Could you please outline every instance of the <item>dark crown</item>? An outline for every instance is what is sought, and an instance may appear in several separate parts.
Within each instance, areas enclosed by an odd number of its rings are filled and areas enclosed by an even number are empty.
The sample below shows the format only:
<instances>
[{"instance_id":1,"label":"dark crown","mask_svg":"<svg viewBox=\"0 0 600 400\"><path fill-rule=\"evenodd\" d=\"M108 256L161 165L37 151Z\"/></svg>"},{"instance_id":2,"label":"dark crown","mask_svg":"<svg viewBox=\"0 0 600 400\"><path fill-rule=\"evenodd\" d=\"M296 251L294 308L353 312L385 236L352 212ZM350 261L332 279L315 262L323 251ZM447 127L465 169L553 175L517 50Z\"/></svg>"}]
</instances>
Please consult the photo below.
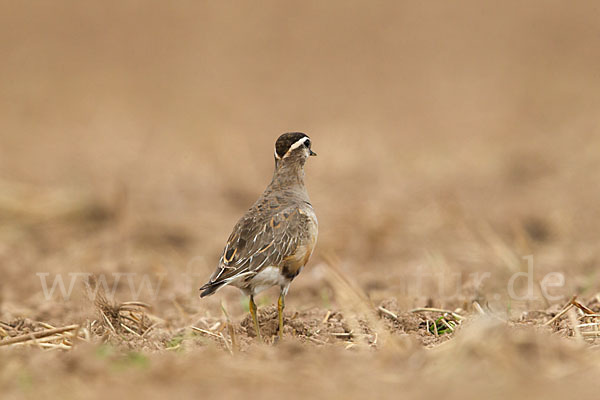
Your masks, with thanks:
<instances>
[{"instance_id":1,"label":"dark crown","mask_svg":"<svg viewBox=\"0 0 600 400\"><path fill-rule=\"evenodd\" d=\"M300 132L288 132L290 133L285 133L280 136L277 140L275 146L275 150L277 155L281 158L285 155L292 145L304 137L309 137L305 134Z\"/></svg>"}]
</instances>

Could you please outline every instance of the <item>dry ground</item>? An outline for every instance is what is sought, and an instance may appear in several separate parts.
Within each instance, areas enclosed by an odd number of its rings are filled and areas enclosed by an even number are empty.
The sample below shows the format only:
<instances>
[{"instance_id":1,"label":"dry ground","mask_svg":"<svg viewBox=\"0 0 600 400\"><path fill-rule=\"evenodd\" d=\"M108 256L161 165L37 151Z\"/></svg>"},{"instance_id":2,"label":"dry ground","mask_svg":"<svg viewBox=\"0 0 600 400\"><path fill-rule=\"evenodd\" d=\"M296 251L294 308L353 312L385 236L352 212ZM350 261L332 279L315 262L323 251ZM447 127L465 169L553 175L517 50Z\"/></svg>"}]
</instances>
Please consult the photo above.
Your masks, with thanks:
<instances>
[{"instance_id":1,"label":"dry ground","mask_svg":"<svg viewBox=\"0 0 600 400\"><path fill-rule=\"evenodd\" d=\"M275 2L74 2L59 0L40 4L0 1L0 398L235 397L516 398L594 396L600 373L597 338L600 189L600 40L599 9L594 1L569 4L556 1L361 2L349 1L287 3ZM307 185L320 222L319 244L311 262L292 286L286 302L284 341L273 345L276 291L269 291L259 297L264 343L257 343L248 320L246 300L232 287L200 301L197 289L211 273L231 227L267 184L272 170L272 143L280 133L292 130L308 132L319 155L307 165ZM68 292L73 277L72 294L44 293L62 278ZM547 324L576 295L569 311ZM425 307L456 312L413 311Z\"/></svg>"}]
</instances>

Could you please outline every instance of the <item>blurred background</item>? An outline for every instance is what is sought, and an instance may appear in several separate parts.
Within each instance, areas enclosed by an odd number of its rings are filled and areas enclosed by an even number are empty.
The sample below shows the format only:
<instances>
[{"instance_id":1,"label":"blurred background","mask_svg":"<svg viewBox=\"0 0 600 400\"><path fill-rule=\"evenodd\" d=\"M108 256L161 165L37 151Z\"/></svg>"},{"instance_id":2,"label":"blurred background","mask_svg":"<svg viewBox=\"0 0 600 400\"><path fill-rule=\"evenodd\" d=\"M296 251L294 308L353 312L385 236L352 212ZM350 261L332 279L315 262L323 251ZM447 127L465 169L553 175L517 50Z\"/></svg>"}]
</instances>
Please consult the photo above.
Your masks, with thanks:
<instances>
[{"instance_id":1,"label":"blurred background","mask_svg":"<svg viewBox=\"0 0 600 400\"><path fill-rule=\"evenodd\" d=\"M230 300L234 316L244 312L237 289L225 289L209 299L198 300L197 289L211 273L234 223L269 183L273 166L272 146L279 133L302 130L311 136L317 156L307 164L307 186L320 222L319 244L310 265L292 286L287 302L289 309L327 305L332 300L317 268L327 257L338 259L342 270L376 302L394 296L402 309L419 305L458 306L476 298L498 309L510 308L505 285L511 274L528 269L522 256L534 255L536 281L552 270L565 273L565 284L552 293L566 298L574 293L591 294L597 292L600 142L600 28L596 2L522 1L486 2L470 0L448 2L375 1L233 2L203 1L56 1L48 2L0 2L0 260L2 269L0 312L10 315L33 309L42 316L69 320L64 301L44 302L37 271L51 274L137 272L167 275L155 305L164 317L180 307L192 313L217 312L220 299ZM451 280L430 280L416 290L411 273L419 268L428 273L459 277L460 288ZM492 277L479 286L471 273L490 272ZM522 305L534 308L544 304L536 288L535 299ZM124 287L120 300L129 300Z\"/></svg>"}]
</instances>

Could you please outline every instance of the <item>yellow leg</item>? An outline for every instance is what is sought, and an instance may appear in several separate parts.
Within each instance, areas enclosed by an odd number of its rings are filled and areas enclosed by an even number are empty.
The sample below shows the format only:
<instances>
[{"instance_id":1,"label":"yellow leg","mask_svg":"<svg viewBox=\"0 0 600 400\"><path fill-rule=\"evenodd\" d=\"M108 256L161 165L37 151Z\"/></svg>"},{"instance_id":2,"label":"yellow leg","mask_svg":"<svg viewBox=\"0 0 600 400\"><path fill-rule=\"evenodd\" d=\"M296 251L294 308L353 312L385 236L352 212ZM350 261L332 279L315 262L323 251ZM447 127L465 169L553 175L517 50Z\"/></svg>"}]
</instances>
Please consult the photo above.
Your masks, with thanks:
<instances>
[{"instance_id":1,"label":"yellow leg","mask_svg":"<svg viewBox=\"0 0 600 400\"><path fill-rule=\"evenodd\" d=\"M279 339L281 339L283 335L283 311L285 306L284 299L284 295L283 290L280 294L278 301L278 318L279 326L278 333Z\"/></svg>"},{"instance_id":2,"label":"yellow leg","mask_svg":"<svg viewBox=\"0 0 600 400\"><path fill-rule=\"evenodd\" d=\"M255 303L252 295L251 294L249 301L249 308L253 322L255 327L256 335L259 340L262 340L261 337L258 320L257 315L257 307Z\"/></svg>"}]
</instances>

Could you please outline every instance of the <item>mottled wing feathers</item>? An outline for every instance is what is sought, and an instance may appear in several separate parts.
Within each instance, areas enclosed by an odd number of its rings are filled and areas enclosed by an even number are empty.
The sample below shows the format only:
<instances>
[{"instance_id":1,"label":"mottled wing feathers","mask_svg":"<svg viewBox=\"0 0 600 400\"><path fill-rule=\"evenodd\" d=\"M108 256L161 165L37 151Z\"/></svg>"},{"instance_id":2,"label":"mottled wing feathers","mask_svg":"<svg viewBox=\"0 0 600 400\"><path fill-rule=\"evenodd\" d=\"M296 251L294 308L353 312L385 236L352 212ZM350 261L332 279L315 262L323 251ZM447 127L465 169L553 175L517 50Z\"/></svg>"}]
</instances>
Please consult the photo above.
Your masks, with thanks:
<instances>
[{"instance_id":1,"label":"mottled wing feathers","mask_svg":"<svg viewBox=\"0 0 600 400\"><path fill-rule=\"evenodd\" d=\"M307 231L306 226L311 223L309 217L297 207L288 207L275 212L264 213L262 218L258 219L257 214L250 211L237 223L225 246L217 269L213 274L209 282L201 290L219 287L243 276L251 276L268 266L280 266L288 258L295 254L299 246L305 246L306 237L301 233ZM261 205L269 207L268 203Z\"/></svg>"}]
</instances>

